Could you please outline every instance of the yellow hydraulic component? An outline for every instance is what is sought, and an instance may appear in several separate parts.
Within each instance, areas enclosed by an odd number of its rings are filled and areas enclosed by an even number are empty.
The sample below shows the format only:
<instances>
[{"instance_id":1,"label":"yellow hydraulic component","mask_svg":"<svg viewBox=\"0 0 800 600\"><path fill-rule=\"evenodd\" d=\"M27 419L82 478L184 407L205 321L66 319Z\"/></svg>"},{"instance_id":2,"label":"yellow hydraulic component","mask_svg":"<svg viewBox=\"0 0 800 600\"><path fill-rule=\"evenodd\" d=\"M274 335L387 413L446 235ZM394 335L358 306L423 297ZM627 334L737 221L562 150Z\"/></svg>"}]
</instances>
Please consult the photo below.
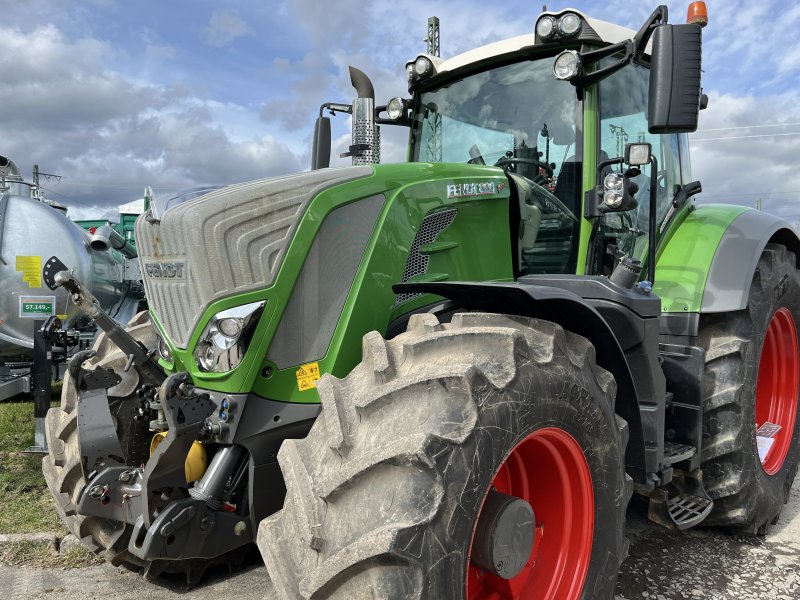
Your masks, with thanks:
<instances>
[{"instance_id":1,"label":"yellow hydraulic component","mask_svg":"<svg viewBox=\"0 0 800 600\"><path fill-rule=\"evenodd\" d=\"M200 480L203 476L207 468L208 462L206 449L203 445L196 441L192 444L185 461L185 475L187 483ZM167 436L167 432L157 432L152 439L150 447L150 455L152 456L156 448L163 440Z\"/></svg>"}]
</instances>

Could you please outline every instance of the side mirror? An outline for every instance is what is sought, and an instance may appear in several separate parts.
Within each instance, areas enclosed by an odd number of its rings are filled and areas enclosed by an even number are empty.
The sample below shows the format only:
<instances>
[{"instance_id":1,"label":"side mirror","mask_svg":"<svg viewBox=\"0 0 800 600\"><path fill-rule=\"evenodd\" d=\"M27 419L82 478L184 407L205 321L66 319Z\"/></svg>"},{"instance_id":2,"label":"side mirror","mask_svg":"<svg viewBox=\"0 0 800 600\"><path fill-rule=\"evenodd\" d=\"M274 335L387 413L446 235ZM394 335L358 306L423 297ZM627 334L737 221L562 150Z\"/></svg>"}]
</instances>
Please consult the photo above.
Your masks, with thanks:
<instances>
[{"instance_id":1,"label":"side mirror","mask_svg":"<svg viewBox=\"0 0 800 600\"><path fill-rule=\"evenodd\" d=\"M316 120L314 132L311 169L314 170L329 167L330 163L331 149L331 122L329 117L320 116Z\"/></svg>"},{"instance_id":2,"label":"side mirror","mask_svg":"<svg viewBox=\"0 0 800 600\"><path fill-rule=\"evenodd\" d=\"M652 45L648 113L649 132L655 134L686 133L696 131L701 100L701 26L694 24L660 25L655 28L652 39Z\"/></svg>"}]
</instances>

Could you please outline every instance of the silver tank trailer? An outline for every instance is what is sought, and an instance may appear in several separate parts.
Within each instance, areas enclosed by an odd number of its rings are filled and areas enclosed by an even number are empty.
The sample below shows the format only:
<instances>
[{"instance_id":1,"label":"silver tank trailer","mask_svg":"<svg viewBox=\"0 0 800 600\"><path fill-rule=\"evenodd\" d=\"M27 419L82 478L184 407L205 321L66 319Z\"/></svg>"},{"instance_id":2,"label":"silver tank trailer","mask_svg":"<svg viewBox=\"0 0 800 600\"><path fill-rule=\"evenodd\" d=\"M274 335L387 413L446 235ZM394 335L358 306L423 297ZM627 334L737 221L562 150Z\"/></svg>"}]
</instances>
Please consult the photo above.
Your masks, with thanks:
<instances>
[{"instance_id":1,"label":"silver tank trailer","mask_svg":"<svg viewBox=\"0 0 800 600\"><path fill-rule=\"evenodd\" d=\"M0 356L8 360L25 360L32 356L34 319L21 316L23 309L22 303L36 302L36 298L52 298L55 302L55 315L66 315L65 327L78 327L86 323L80 312L69 300L67 292L62 287L52 291L41 277L42 267L54 255L69 268L100 302L103 309L120 320L126 320L133 314L138 299L128 295L130 283L125 281L124 259L119 253L92 249L90 235L67 217L65 211L38 199L35 187L23 181L13 162L0 155Z\"/></svg>"}]
</instances>

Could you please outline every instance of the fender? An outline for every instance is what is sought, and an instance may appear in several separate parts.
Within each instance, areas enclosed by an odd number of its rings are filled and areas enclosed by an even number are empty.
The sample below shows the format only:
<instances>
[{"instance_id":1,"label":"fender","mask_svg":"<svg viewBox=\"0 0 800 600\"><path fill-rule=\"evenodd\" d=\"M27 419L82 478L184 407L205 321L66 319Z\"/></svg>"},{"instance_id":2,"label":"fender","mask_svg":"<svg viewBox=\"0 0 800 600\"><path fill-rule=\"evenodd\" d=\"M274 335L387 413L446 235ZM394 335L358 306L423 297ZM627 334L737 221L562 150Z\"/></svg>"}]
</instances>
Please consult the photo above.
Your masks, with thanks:
<instances>
[{"instance_id":1,"label":"fender","mask_svg":"<svg viewBox=\"0 0 800 600\"><path fill-rule=\"evenodd\" d=\"M655 285L653 291L662 298L662 312L677 313L697 312L712 313L742 310L746 307L748 292L758 261L767 243L779 243L800 257L800 242L788 222L767 213L738 206L722 205L708 205L699 207L690 213L680 225L657 260Z\"/></svg>"},{"instance_id":2,"label":"fender","mask_svg":"<svg viewBox=\"0 0 800 600\"><path fill-rule=\"evenodd\" d=\"M657 436L645 435L636 387L625 355L608 323L598 311L585 300L573 292L563 289L517 282L429 282L396 284L393 288L396 293L430 293L450 299L456 305L467 310L485 311L546 319L558 323L567 330L587 338L595 347L597 364L614 374L617 386L617 395L615 411L628 422L629 439L626 451L626 469L636 483L647 484L647 472L658 470L646 459L646 438ZM647 445L658 444L658 440L647 440Z\"/></svg>"}]
</instances>

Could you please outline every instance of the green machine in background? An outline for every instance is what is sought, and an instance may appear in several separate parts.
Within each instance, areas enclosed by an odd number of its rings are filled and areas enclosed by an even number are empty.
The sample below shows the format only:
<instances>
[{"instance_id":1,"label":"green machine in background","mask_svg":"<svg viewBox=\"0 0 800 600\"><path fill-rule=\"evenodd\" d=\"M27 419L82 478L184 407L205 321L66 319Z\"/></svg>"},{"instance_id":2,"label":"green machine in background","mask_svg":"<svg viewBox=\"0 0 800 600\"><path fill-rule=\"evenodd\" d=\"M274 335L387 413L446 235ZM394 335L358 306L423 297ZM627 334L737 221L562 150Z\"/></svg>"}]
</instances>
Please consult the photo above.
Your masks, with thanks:
<instances>
[{"instance_id":1,"label":"green machine in background","mask_svg":"<svg viewBox=\"0 0 800 600\"><path fill-rule=\"evenodd\" d=\"M92 235L94 236L99 228L108 227L112 229L126 242L135 250L136 245L135 238L135 223L138 217L149 209L153 196L152 190L146 186L144 195L141 199L119 206L118 209L118 221L114 222L108 219L76 219L75 222Z\"/></svg>"},{"instance_id":2,"label":"green machine in background","mask_svg":"<svg viewBox=\"0 0 800 600\"><path fill-rule=\"evenodd\" d=\"M757 535L777 520L799 464L797 319L800 311L799 241L786 223L764 213L731 206L695 206L686 133L696 129L699 109L707 102L700 89L702 3L694 3L686 25L669 25L663 5L635 32L569 10L542 13L529 33L445 60L427 53L407 63L409 95L377 107L368 77L350 68L357 97L352 104L325 103L316 125L312 172L233 185L173 204L154 202L136 223L136 239L149 308L123 330L106 321L81 283L64 271L55 277L107 332L93 350L72 361L60 406L47 415L51 451L42 468L66 525L97 553L148 573L181 572L194 582L214 563L235 566L257 540L277 598L612 598L619 565L626 556L625 510L633 491L649 500L651 519L676 530L710 523ZM352 167L328 168L331 139L327 110L353 114ZM409 129L408 163L380 165L380 128L394 124Z\"/></svg>"}]
</instances>

